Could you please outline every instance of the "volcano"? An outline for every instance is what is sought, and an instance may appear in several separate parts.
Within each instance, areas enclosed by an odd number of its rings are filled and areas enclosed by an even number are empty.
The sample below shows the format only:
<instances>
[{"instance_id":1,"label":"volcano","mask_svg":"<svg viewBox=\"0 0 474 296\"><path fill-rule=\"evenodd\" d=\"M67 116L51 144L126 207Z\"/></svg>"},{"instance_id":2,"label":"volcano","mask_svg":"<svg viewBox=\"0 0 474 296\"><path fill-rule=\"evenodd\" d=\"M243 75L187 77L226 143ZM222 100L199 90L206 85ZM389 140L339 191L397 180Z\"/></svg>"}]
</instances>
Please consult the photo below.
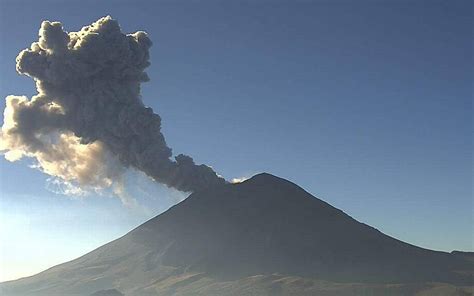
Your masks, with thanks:
<instances>
[{"instance_id":1,"label":"volcano","mask_svg":"<svg viewBox=\"0 0 474 296\"><path fill-rule=\"evenodd\" d=\"M259 295L469 295L473 285L474 263L472 255L465 252L446 253L419 248L386 235L374 228L357 221L342 211L313 196L293 183L263 172L242 183L218 185L192 193L187 199L121 237L77 259L51 268L34 276L0 284L1 295L82 295L161 295Z\"/></svg>"}]
</instances>

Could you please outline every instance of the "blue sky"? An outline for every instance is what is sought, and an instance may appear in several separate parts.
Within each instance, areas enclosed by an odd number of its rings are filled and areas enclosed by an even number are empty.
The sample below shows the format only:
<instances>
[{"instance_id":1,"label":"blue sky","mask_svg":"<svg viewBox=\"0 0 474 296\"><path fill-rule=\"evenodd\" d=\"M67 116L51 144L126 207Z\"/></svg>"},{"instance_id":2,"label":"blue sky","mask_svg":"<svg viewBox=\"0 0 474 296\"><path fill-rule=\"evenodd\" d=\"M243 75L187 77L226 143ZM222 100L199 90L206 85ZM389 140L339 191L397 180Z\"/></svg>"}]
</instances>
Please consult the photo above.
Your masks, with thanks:
<instances>
[{"instance_id":1,"label":"blue sky","mask_svg":"<svg viewBox=\"0 0 474 296\"><path fill-rule=\"evenodd\" d=\"M67 31L75 31L107 14L117 19L125 32L147 31L154 44L151 50L150 82L143 84L143 101L163 117L163 134L175 154L184 153L193 156L198 163L206 163L226 178L248 176L265 171L290 180L357 219L401 240L420 246L440 250L474 250L472 180L472 89L473 85L472 4L468 1L343 1L268 2L172 1L80 1L67 3L62 1L0 1L0 96L36 94L32 79L15 73L15 56L36 40L41 20L59 20ZM80 199L56 194L46 189L46 175L28 167L30 160L11 163L1 158L0 219L1 280L28 275L82 254L124 234L186 196L143 179L136 173L130 173L131 194L144 206L139 209L124 208L118 199L93 195Z\"/></svg>"}]
</instances>

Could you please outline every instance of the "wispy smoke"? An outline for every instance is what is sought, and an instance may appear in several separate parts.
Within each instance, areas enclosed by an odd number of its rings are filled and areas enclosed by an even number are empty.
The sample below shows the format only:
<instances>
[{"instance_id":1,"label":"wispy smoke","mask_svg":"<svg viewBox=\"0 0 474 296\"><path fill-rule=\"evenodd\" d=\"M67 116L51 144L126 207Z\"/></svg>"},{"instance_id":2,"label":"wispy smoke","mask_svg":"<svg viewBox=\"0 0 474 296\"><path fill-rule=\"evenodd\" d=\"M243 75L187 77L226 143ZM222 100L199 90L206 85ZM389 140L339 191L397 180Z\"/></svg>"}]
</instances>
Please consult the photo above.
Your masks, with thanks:
<instances>
[{"instance_id":1,"label":"wispy smoke","mask_svg":"<svg viewBox=\"0 0 474 296\"><path fill-rule=\"evenodd\" d=\"M251 177L247 177L243 176L245 177L241 177L233 178L231 179L230 183L235 184L241 183L249 179Z\"/></svg>"},{"instance_id":2,"label":"wispy smoke","mask_svg":"<svg viewBox=\"0 0 474 296\"><path fill-rule=\"evenodd\" d=\"M145 107L140 97L140 83L150 80L144 70L149 64L149 49L152 43L144 31L126 35L122 33L117 22L108 16L76 32L66 33L59 22L43 21L39 34L39 39L17 56L17 71L34 79L38 93L30 99L23 96L7 96L3 122L0 148L8 160L15 161L25 156L35 158L39 169L70 184L94 188L108 188L119 178L125 168L130 166L140 170L159 182L185 192L195 191L205 187L226 182L208 166L195 164L192 158L181 154L172 159L172 151L167 145L161 130L161 118L150 107Z\"/></svg>"}]
</instances>

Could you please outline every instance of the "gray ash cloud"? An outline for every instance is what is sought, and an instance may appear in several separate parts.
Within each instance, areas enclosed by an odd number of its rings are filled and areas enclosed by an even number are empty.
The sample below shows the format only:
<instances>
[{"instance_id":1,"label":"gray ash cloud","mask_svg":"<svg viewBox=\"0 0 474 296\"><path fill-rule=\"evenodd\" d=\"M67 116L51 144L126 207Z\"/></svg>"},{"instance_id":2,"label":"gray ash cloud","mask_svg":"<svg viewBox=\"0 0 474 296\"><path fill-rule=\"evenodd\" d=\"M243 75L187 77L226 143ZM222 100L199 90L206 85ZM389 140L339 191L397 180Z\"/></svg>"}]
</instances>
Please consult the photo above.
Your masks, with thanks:
<instances>
[{"instance_id":1,"label":"gray ash cloud","mask_svg":"<svg viewBox=\"0 0 474 296\"><path fill-rule=\"evenodd\" d=\"M224 179L218 176L210 166L196 165L191 157L180 154L172 159L172 150L168 146L161 131L161 118L142 102L140 95L140 84L149 80L145 70L149 65L149 49L153 45L146 33L141 31L131 34L122 33L117 21L108 16L76 32L65 32L60 22L43 21L39 34L39 39L17 56L17 71L34 79L39 94L29 98L22 96L7 96L1 135L1 149L7 159L14 161L26 156L35 158L40 169L46 173L75 184L101 188L109 186L119 178L123 168L132 167L142 171L158 182L185 192L195 191L208 186L224 183Z\"/></svg>"}]
</instances>

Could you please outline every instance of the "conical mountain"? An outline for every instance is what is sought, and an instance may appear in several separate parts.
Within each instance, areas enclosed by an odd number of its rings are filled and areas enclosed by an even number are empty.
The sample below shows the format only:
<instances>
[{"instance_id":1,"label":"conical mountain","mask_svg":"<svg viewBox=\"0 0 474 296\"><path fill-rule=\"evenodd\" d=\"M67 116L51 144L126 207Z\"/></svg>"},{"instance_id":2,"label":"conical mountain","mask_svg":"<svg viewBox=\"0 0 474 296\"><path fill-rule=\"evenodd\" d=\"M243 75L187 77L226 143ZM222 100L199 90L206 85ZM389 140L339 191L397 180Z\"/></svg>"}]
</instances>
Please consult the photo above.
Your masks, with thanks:
<instances>
[{"instance_id":1,"label":"conical mountain","mask_svg":"<svg viewBox=\"0 0 474 296\"><path fill-rule=\"evenodd\" d=\"M54 267L35 276L1 284L3 295L89 295L101 290L115 289L126 295L319 295L363 295L367 292L377 295L413 295L424 289L440 289L433 282L441 283L445 295L463 293L461 286L472 285L473 265L469 257L423 249L394 239L367 225L355 220L343 212L320 200L289 181L264 173L238 184L225 184L193 193L187 199L120 238L70 262Z\"/></svg>"}]
</instances>

